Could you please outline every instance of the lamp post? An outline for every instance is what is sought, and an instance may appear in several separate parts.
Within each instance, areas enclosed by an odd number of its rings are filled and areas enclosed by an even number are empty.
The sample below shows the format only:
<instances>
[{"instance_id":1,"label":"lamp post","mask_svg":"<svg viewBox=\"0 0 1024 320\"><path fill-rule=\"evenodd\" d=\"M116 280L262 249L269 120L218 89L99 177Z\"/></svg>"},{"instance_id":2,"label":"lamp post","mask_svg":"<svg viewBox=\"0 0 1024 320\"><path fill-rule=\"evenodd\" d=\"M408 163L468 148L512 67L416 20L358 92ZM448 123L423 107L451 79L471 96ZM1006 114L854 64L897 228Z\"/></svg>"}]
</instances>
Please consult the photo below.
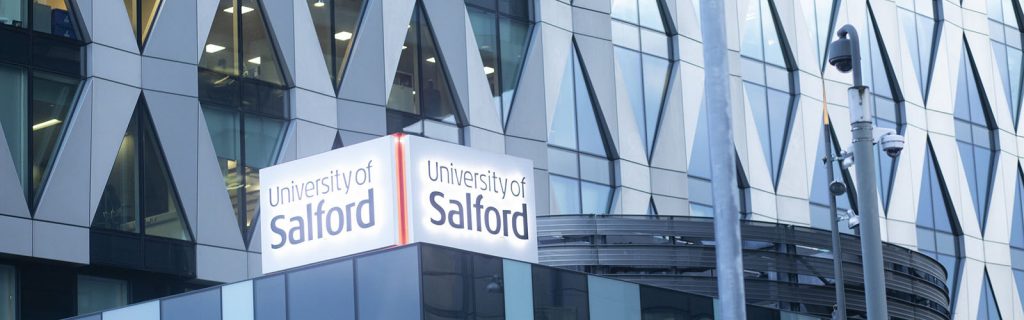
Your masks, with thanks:
<instances>
[{"instance_id":1,"label":"lamp post","mask_svg":"<svg viewBox=\"0 0 1024 320\"><path fill-rule=\"evenodd\" d=\"M845 25L837 33L838 38L829 45L829 63L844 73L853 70L854 85L848 89L853 148L853 156L858 166L856 180L859 191L857 199L860 218L860 236L862 251L862 260L865 288L865 296L868 319L888 319L884 274L877 203L877 196L875 176L874 135L870 94L869 88L863 85L860 59L859 40L856 30L852 25ZM902 136L899 141L902 150Z\"/></svg>"},{"instance_id":2,"label":"lamp post","mask_svg":"<svg viewBox=\"0 0 1024 320\"><path fill-rule=\"evenodd\" d=\"M824 163L826 167L827 178L829 182L830 225L831 227L832 252L834 268L834 276L836 297L837 303L833 315L833 319L847 319L846 310L845 286L842 263L842 254L841 241L838 227L839 217L837 211L836 197L841 195L846 192L846 187L842 183L835 180L833 164L835 160L833 154L831 136L830 137L831 125L828 116L827 107L824 107L824 115L823 119L824 123L823 134L825 153Z\"/></svg>"}]
</instances>

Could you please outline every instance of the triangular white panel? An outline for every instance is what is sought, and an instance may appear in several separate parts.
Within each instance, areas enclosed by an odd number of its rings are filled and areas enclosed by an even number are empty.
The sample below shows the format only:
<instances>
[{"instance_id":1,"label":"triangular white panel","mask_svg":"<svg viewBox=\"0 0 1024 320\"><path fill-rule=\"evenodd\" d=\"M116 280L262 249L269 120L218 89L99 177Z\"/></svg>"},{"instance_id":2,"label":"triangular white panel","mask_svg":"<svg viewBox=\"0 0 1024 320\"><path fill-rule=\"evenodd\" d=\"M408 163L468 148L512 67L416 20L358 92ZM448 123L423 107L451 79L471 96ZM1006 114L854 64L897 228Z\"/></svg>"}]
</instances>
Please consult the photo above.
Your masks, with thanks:
<instances>
[{"instance_id":1,"label":"triangular white panel","mask_svg":"<svg viewBox=\"0 0 1024 320\"><path fill-rule=\"evenodd\" d=\"M458 19L459 13L466 12L464 1L424 1L423 5L425 12L425 18L428 22L433 32L438 52L441 56L446 72L452 85L451 89L471 124L476 121L475 107L487 108L492 105L490 101L481 106L474 106L467 90L461 90L469 87L470 74L467 66L469 65L467 52L471 51L478 52L472 32L472 27L468 26L467 17L463 19ZM385 47L385 53L389 54L393 50L401 54L401 47L394 49L390 47ZM493 126L497 122L491 121L492 126L487 129L499 131L500 126ZM468 46L467 37L473 40L474 46ZM483 75L481 61L480 70L479 74ZM473 62L480 61L479 55ZM486 84L486 78L482 77L483 83ZM493 110L493 106L488 108Z\"/></svg>"},{"instance_id":2,"label":"triangular white panel","mask_svg":"<svg viewBox=\"0 0 1024 320\"><path fill-rule=\"evenodd\" d=\"M93 213L90 204L90 160L90 154L96 148L92 148L93 108L94 84L101 80L90 79L84 82L71 120L66 129L61 148L55 156L48 179L43 188L39 204L35 212L35 219L64 223L81 226L89 226Z\"/></svg>"},{"instance_id":3,"label":"triangular white panel","mask_svg":"<svg viewBox=\"0 0 1024 320\"><path fill-rule=\"evenodd\" d=\"M394 80L395 74L398 69L399 61L402 51L402 47L408 32L411 29L409 25L413 12L415 8L416 0L384 0L382 5L383 9L383 46L384 50L383 54L384 62L384 88L386 93L390 93ZM358 64L358 61L351 62ZM386 103L377 103L383 105Z\"/></svg>"},{"instance_id":4,"label":"triangular white panel","mask_svg":"<svg viewBox=\"0 0 1024 320\"><path fill-rule=\"evenodd\" d=\"M619 116L616 106L619 102L616 88L626 88L618 86L617 80L620 76L615 65L612 44L608 41L581 35L576 37L576 43L579 50L580 60L593 90L592 94L596 97L596 103L600 107L605 118L605 123L614 142L618 142L619 130L618 122ZM628 111L622 114L631 115L633 111ZM626 93L620 95L626 97L625 101L629 101ZM646 146L645 141L641 144ZM615 79L611 75L616 75Z\"/></svg>"},{"instance_id":5,"label":"triangular white panel","mask_svg":"<svg viewBox=\"0 0 1024 320\"><path fill-rule=\"evenodd\" d=\"M266 19L267 34L273 38L272 44L276 45L276 49L279 54L280 67L284 70L287 79L295 79L296 71L296 53L295 40L298 30L295 29L295 24L296 16L294 10L299 5L303 5L302 9L308 12L304 2L294 1L259 1L263 6L262 13ZM321 57L318 50L319 46L307 48L306 52L315 53L314 57ZM316 34L314 30L310 28L308 36L315 38ZM313 60L314 63L321 60ZM298 83L296 80L292 83Z\"/></svg>"},{"instance_id":6,"label":"triangular white panel","mask_svg":"<svg viewBox=\"0 0 1024 320\"><path fill-rule=\"evenodd\" d=\"M196 19L197 29L196 54L195 61L199 61L200 57L201 57L211 29L215 15L216 15L219 2L219 0L196 0L196 5L197 21Z\"/></svg>"},{"instance_id":7,"label":"triangular white panel","mask_svg":"<svg viewBox=\"0 0 1024 320\"><path fill-rule=\"evenodd\" d=\"M198 209L196 188L198 176L198 171L196 159L199 127L199 121L204 121L200 116L198 99L194 98L151 91L145 91L144 95L150 112L152 116L156 133L160 141L169 171L174 181L182 207L193 235L197 233L195 227Z\"/></svg>"},{"instance_id":8,"label":"triangular white panel","mask_svg":"<svg viewBox=\"0 0 1024 320\"><path fill-rule=\"evenodd\" d=\"M93 17L92 27L93 26L92 40L95 43L133 53L137 54L139 53L137 41L134 33L126 10L123 1L103 0L94 0L92 9Z\"/></svg>"},{"instance_id":9,"label":"triangular white panel","mask_svg":"<svg viewBox=\"0 0 1024 320\"><path fill-rule=\"evenodd\" d=\"M90 216L94 214L107 181L117 153L131 117L139 99L140 93L139 89L100 79L94 77L93 88L93 97L92 140L93 144L91 161L91 199L89 208ZM123 12L124 8L118 8Z\"/></svg>"},{"instance_id":10,"label":"triangular white panel","mask_svg":"<svg viewBox=\"0 0 1024 320\"><path fill-rule=\"evenodd\" d=\"M192 55L197 49L197 1L183 1L165 0L160 2L159 12L154 19L153 25L145 44L144 55L191 64L198 64L198 56Z\"/></svg>"},{"instance_id":11,"label":"triangular white panel","mask_svg":"<svg viewBox=\"0 0 1024 320\"><path fill-rule=\"evenodd\" d=\"M684 139L685 126L684 122L682 78L679 63L673 65L669 79L665 100L660 121L659 130L650 163L652 167L656 167L679 171L687 171L686 151Z\"/></svg>"},{"instance_id":12,"label":"triangular white panel","mask_svg":"<svg viewBox=\"0 0 1024 320\"><path fill-rule=\"evenodd\" d=\"M314 27L308 4L304 1L293 1L295 14L294 25L294 47L295 55L294 66L295 86L331 96L335 95L330 73L323 59L322 50L312 50L321 46ZM289 45L281 43L282 48Z\"/></svg>"},{"instance_id":13,"label":"triangular white panel","mask_svg":"<svg viewBox=\"0 0 1024 320\"><path fill-rule=\"evenodd\" d=\"M386 70L384 60L384 24L382 11L384 2L392 2L389 0L368 0L358 30L359 34L355 38L345 72L338 95L340 98L385 106L388 93L393 76L394 71L397 67L397 60L393 61L393 67L389 78L382 70ZM404 33L402 38L396 40L399 46L404 39ZM411 15L411 9L404 23L408 25L408 19ZM345 81L345 79L358 79L353 81ZM394 44L392 40L389 44Z\"/></svg>"},{"instance_id":14,"label":"triangular white panel","mask_svg":"<svg viewBox=\"0 0 1024 320\"><path fill-rule=\"evenodd\" d=\"M545 49L543 53L544 91L544 99L546 111L546 120L547 124L543 133L543 140L547 140L547 134L551 129L556 108L560 93L558 90L548 90L548 88L559 88L563 78L567 63L569 63L569 55L572 49L571 34L561 29L541 24L537 24L538 31L543 33L542 41Z\"/></svg>"},{"instance_id":15,"label":"triangular white panel","mask_svg":"<svg viewBox=\"0 0 1024 320\"><path fill-rule=\"evenodd\" d=\"M527 50L521 73L521 78L514 96L510 110L506 130L507 135L542 141L546 140L548 124L544 117L548 116L545 99L547 97L545 83L545 71L548 69L544 66L545 48L542 38L541 26L537 25L532 33L530 49Z\"/></svg>"}]
</instances>

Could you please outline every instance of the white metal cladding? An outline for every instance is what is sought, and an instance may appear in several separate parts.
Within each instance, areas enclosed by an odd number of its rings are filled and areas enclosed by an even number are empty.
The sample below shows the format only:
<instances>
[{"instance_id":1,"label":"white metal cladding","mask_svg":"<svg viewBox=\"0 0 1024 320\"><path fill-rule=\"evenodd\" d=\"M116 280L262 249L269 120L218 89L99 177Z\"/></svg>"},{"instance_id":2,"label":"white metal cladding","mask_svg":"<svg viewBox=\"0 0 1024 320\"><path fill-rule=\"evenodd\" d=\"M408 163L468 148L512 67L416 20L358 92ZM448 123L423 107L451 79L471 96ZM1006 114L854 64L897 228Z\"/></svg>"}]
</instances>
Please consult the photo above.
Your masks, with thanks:
<instances>
[{"instance_id":1,"label":"white metal cladding","mask_svg":"<svg viewBox=\"0 0 1024 320\"><path fill-rule=\"evenodd\" d=\"M1024 319L1024 312L1010 265L1010 228L1020 159L1024 154L1024 124L1014 122L1003 89L1000 67L990 41L986 0L936 0L935 20L938 25L927 84L922 91L895 0L842 0L836 5L833 25L853 24L865 40L872 29L867 14L873 15L895 85L903 99L906 147L897 162L887 215L882 218L883 240L916 249L916 219L927 140L932 144L942 178L963 234L964 260L954 308L957 319L975 318L986 268L1003 319ZM555 106L566 55L575 42L617 157L612 213L644 214L652 200L661 215L688 215L690 196L703 191L691 189L685 174L694 154L703 90L699 0L660 0L674 52L665 95L661 124L653 154L645 158L622 78L618 73L611 40L610 0L534 0L534 25L506 127L492 107L466 6L459 0L422 0L459 107L466 118L463 141L471 146L534 160L539 204L548 203L546 133ZM87 74L71 126L54 161L54 166L33 219L87 227L110 171L114 156L140 94L146 94L185 213L198 243L204 247L196 262L200 278L216 281L235 281L258 274L259 233L246 249L227 198L201 108L197 108L196 66L217 8L217 0L164 1L145 48L139 49L121 3L103 0L74 0L87 43ZM284 161L329 150L338 133L346 145L385 134L385 106L415 0L367 0L340 92L335 96L314 35L308 7L302 0L264 1L264 11L290 86L291 117L278 160ZM852 77L822 66L817 32L831 32L835 29L819 30L805 16L804 2L825 0L772 0L787 59L791 59L795 112L788 130L777 187L760 168L768 168L743 100L739 51L744 11L756 0L727 1L733 81L732 96L739 159L748 188L742 194L752 219L801 225L811 225L808 201L813 175L821 166L815 154L821 141L822 103L827 101L840 145L850 143L846 90ZM974 208L964 168L956 142L953 115L961 54L965 45L970 48L980 88L990 107L998 143L988 208ZM27 209L22 197L4 195L0 210L7 220L25 221ZM22 190L6 159L0 161L0 190ZM56 253L46 253L47 258L83 263L89 255ZM0 246L0 251L22 255L38 255L23 245ZM987 228L980 226L976 210L988 210Z\"/></svg>"}]
</instances>

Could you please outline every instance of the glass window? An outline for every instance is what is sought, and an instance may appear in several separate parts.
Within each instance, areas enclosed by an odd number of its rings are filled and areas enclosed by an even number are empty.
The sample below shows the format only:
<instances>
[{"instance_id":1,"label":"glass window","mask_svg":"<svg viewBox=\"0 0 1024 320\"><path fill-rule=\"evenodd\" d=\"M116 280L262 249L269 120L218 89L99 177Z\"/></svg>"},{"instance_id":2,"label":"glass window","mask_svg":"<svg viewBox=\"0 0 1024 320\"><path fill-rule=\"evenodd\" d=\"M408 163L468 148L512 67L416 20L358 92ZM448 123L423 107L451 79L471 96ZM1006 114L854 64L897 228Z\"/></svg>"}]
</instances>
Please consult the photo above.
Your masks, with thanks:
<instances>
[{"instance_id":1,"label":"glass window","mask_svg":"<svg viewBox=\"0 0 1024 320\"><path fill-rule=\"evenodd\" d=\"M160 307L160 301L152 301L144 303L103 312L102 319L107 320L161 320Z\"/></svg>"},{"instance_id":2,"label":"glass window","mask_svg":"<svg viewBox=\"0 0 1024 320\"><path fill-rule=\"evenodd\" d=\"M355 306L353 264L352 260L346 260L287 273L287 292L289 319L355 319Z\"/></svg>"},{"instance_id":3,"label":"glass window","mask_svg":"<svg viewBox=\"0 0 1024 320\"><path fill-rule=\"evenodd\" d=\"M508 120L511 104L518 81L521 68L524 61L532 23L531 10L532 1L518 1L502 0L495 6L497 0L466 0L467 9L483 64L483 72L487 78L492 91L495 107L505 124Z\"/></svg>"},{"instance_id":4,"label":"glass window","mask_svg":"<svg viewBox=\"0 0 1024 320\"><path fill-rule=\"evenodd\" d=\"M16 276L14 267L5 265L0 265L0 300L0 320L12 320L16 319L18 302L17 299L17 289Z\"/></svg>"},{"instance_id":5,"label":"glass window","mask_svg":"<svg viewBox=\"0 0 1024 320\"><path fill-rule=\"evenodd\" d=\"M111 309L122 306L127 305L128 301L128 288L127 281L123 280L79 275L77 283L77 310L78 314L84 314Z\"/></svg>"},{"instance_id":6,"label":"glass window","mask_svg":"<svg viewBox=\"0 0 1024 320\"><path fill-rule=\"evenodd\" d=\"M365 0L306 0L309 6L314 25L328 69L333 79L336 89L340 83L348 57L356 36Z\"/></svg>"},{"instance_id":7,"label":"glass window","mask_svg":"<svg viewBox=\"0 0 1024 320\"><path fill-rule=\"evenodd\" d=\"M161 300L161 320L180 320L203 319L217 319L222 315L221 304L221 292L219 287L198 292L193 292L188 294Z\"/></svg>"},{"instance_id":8,"label":"glass window","mask_svg":"<svg viewBox=\"0 0 1024 320\"><path fill-rule=\"evenodd\" d=\"M589 301L591 319L605 319L612 320L635 319L639 320L641 313L640 289L638 284L594 276L587 276L588 283Z\"/></svg>"},{"instance_id":9,"label":"glass window","mask_svg":"<svg viewBox=\"0 0 1024 320\"><path fill-rule=\"evenodd\" d=\"M667 86L671 63L668 59L672 57L671 42L667 36L660 5L654 0L615 0L612 5L613 29L613 42L616 46L614 51L619 73L622 75L633 111L633 115L637 128L641 133L641 137L645 142L646 155L651 155L658 127L662 105Z\"/></svg>"},{"instance_id":10,"label":"glass window","mask_svg":"<svg viewBox=\"0 0 1024 320\"><path fill-rule=\"evenodd\" d=\"M980 300L978 304L978 313L976 319L983 320L1002 320L995 297L992 289L990 280L986 269Z\"/></svg>"},{"instance_id":11,"label":"glass window","mask_svg":"<svg viewBox=\"0 0 1024 320\"><path fill-rule=\"evenodd\" d=\"M421 300L420 275L418 246L406 246L405 248L357 258L356 263L356 293L358 297L357 315L358 319L417 319L422 318L421 307Z\"/></svg>"},{"instance_id":12,"label":"glass window","mask_svg":"<svg viewBox=\"0 0 1024 320\"><path fill-rule=\"evenodd\" d=\"M161 0L123 0L127 10L128 16L135 34L141 47L145 42L151 29L152 23L161 4Z\"/></svg>"},{"instance_id":13,"label":"glass window","mask_svg":"<svg viewBox=\"0 0 1024 320\"><path fill-rule=\"evenodd\" d=\"M93 221L92 226L96 228L149 235L173 239L190 241L192 237L184 217L179 200L144 99L140 99L117 154ZM140 224L140 215L142 216L144 223Z\"/></svg>"},{"instance_id":14,"label":"glass window","mask_svg":"<svg viewBox=\"0 0 1024 320\"><path fill-rule=\"evenodd\" d=\"M69 10L69 6L65 1L59 0L31 0L31 20L34 31L68 38L77 39L76 28L73 15ZM12 24L26 26L21 22L10 19ZM25 8L20 8L22 20L25 15ZM0 17L0 22L7 24L4 18ZM11 11L18 10L16 6L12 6ZM10 0L2 2L11 2Z\"/></svg>"},{"instance_id":15,"label":"glass window","mask_svg":"<svg viewBox=\"0 0 1024 320\"><path fill-rule=\"evenodd\" d=\"M600 214L609 212L612 192L612 166L608 158L605 135L598 116L598 110L591 97L591 90L583 74L577 53L571 52L563 74L560 94L548 136L549 154L552 164L549 178L551 195L550 200L550 209L552 214Z\"/></svg>"},{"instance_id":16,"label":"glass window","mask_svg":"<svg viewBox=\"0 0 1024 320\"><path fill-rule=\"evenodd\" d=\"M278 275L270 277L254 280L254 294L255 320L287 319L286 312L287 308L285 275Z\"/></svg>"},{"instance_id":17,"label":"glass window","mask_svg":"<svg viewBox=\"0 0 1024 320\"><path fill-rule=\"evenodd\" d=\"M24 27L26 26L25 22L27 18L27 5L24 0L0 0L0 23L8 25L12 25L18 27Z\"/></svg>"},{"instance_id":18,"label":"glass window","mask_svg":"<svg viewBox=\"0 0 1024 320\"><path fill-rule=\"evenodd\" d=\"M532 317L533 309L532 269L530 264L521 262L503 259L503 279L505 314L505 319L527 319Z\"/></svg>"},{"instance_id":19,"label":"glass window","mask_svg":"<svg viewBox=\"0 0 1024 320\"><path fill-rule=\"evenodd\" d=\"M435 246L422 246L421 261L423 291L430 293L423 295L424 319L499 319L505 315L504 296L504 287L506 282L503 275L503 264L500 258L468 253Z\"/></svg>"},{"instance_id":20,"label":"glass window","mask_svg":"<svg viewBox=\"0 0 1024 320\"><path fill-rule=\"evenodd\" d=\"M453 93L449 86L443 59L438 53L431 28L427 22L427 17L421 3L418 3L411 19L402 52L387 103L387 133L403 132L456 143L461 143L459 126L460 122Z\"/></svg>"},{"instance_id":21,"label":"glass window","mask_svg":"<svg viewBox=\"0 0 1024 320\"><path fill-rule=\"evenodd\" d=\"M533 276L534 312L534 319L576 319L580 320L589 319L589 312L587 278L585 274L577 273L554 268L537 265L533 265L532 272Z\"/></svg>"},{"instance_id":22,"label":"glass window","mask_svg":"<svg viewBox=\"0 0 1024 320\"><path fill-rule=\"evenodd\" d=\"M750 1L746 10L743 23L743 33L740 50L744 65L742 73L744 81L744 91L748 108L752 113L764 155L769 167L773 181L777 181L792 114L792 99L794 93L791 87L791 79L787 78L783 81L766 75L785 74L790 78L788 63L784 57L784 51L778 33L771 6L767 0Z\"/></svg>"},{"instance_id":23,"label":"glass window","mask_svg":"<svg viewBox=\"0 0 1024 320\"><path fill-rule=\"evenodd\" d=\"M992 180L991 175L994 158L994 127L989 119L987 110L988 106L977 81L969 51L965 46L960 64L959 79L957 85L957 94L958 98L954 111L956 134L961 157L967 177L976 214L983 230L986 222L988 205L989 189Z\"/></svg>"},{"instance_id":24,"label":"glass window","mask_svg":"<svg viewBox=\"0 0 1024 320\"><path fill-rule=\"evenodd\" d=\"M814 27L812 31L814 38L818 45L815 47L820 66L824 66L826 48L831 39L833 26L832 27L833 9L836 1L806 0L802 0L798 2L798 6L807 25Z\"/></svg>"},{"instance_id":25,"label":"glass window","mask_svg":"<svg viewBox=\"0 0 1024 320\"><path fill-rule=\"evenodd\" d=\"M226 285L221 288L222 319L254 319L254 304L253 281L247 281Z\"/></svg>"},{"instance_id":26,"label":"glass window","mask_svg":"<svg viewBox=\"0 0 1024 320\"><path fill-rule=\"evenodd\" d=\"M962 242L959 231L953 229L956 214L945 205L949 202L947 195L939 181L937 167L931 146L928 144L926 151L921 190L917 215L918 251L936 259L945 267L947 275L945 282L949 293L950 305L954 305L956 294L956 283L959 278L962 255Z\"/></svg>"},{"instance_id":27,"label":"glass window","mask_svg":"<svg viewBox=\"0 0 1024 320\"><path fill-rule=\"evenodd\" d=\"M1022 76L1024 72L1021 65L1022 55L1022 35L1016 6L1012 0L988 0L988 14L990 29L990 37L992 48L996 58L995 64L1001 76L1001 81L1011 113L1015 122L1019 115L1019 107L1021 102Z\"/></svg>"}]
</instances>

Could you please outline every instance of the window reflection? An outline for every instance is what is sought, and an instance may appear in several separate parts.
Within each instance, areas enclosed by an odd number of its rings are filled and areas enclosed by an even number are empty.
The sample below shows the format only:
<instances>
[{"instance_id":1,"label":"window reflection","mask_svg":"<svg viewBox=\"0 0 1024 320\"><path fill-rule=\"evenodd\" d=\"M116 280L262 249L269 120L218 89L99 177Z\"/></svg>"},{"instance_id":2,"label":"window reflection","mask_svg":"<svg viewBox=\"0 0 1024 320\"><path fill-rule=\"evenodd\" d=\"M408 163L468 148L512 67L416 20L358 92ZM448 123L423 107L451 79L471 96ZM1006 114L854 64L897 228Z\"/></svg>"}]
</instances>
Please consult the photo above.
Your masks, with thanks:
<instances>
[{"instance_id":1,"label":"window reflection","mask_svg":"<svg viewBox=\"0 0 1024 320\"><path fill-rule=\"evenodd\" d=\"M422 5L418 3L409 25L402 52L387 103L387 133L403 132L456 143L461 143L456 102L450 88L443 61L437 50L432 32L428 23Z\"/></svg>"},{"instance_id":2,"label":"window reflection","mask_svg":"<svg viewBox=\"0 0 1024 320\"><path fill-rule=\"evenodd\" d=\"M356 36L364 2L364 0L307 0L314 25L329 72L330 72L336 88L340 84L343 71Z\"/></svg>"},{"instance_id":3,"label":"window reflection","mask_svg":"<svg viewBox=\"0 0 1024 320\"><path fill-rule=\"evenodd\" d=\"M942 264L947 273L946 283L951 303L956 298L956 283L959 279L960 267L960 261L962 257L962 243L955 221L955 214L946 205L949 201L938 176L937 167L930 143L926 150L922 183L917 215L917 221L918 251L934 258Z\"/></svg>"},{"instance_id":4,"label":"window reflection","mask_svg":"<svg viewBox=\"0 0 1024 320\"><path fill-rule=\"evenodd\" d=\"M618 72L622 75L629 97L637 130L641 131L641 137L645 142L645 149L649 157L652 151L659 122L663 99L666 91L670 67L670 63L668 59L672 57L671 42L668 37L658 0L614 0L612 6L612 39L615 46L614 54L618 67Z\"/></svg>"},{"instance_id":5,"label":"window reflection","mask_svg":"<svg viewBox=\"0 0 1024 320\"><path fill-rule=\"evenodd\" d=\"M971 193L974 208L983 229L987 216L989 191L992 179L990 175L994 164L995 138L993 133L995 126L991 124L986 108L988 108L978 84L970 53L965 46L960 65L959 79L957 85L957 98L954 110L954 126L960 155Z\"/></svg>"},{"instance_id":6,"label":"window reflection","mask_svg":"<svg viewBox=\"0 0 1024 320\"><path fill-rule=\"evenodd\" d=\"M992 47L995 57L995 65L1001 76L1000 81L1015 123L1019 116L1019 108L1021 101L1021 92L1023 83L1022 79L1023 67L1021 62L1024 57L1022 53L1022 43L1024 39L1017 16L1018 8L1009 0L988 0L989 33Z\"/></svg>"},{"instance_id":7,"label":"window reflection","mask_svg":"<svg viewBox=\"0 0 1024 320\"><path fill-rule=\"evenodd\" d=\"M79 275L77 281L77 311L79 315L111 309L129 304L128 303L128 286L127 281L123 280L91 276Z\"/></svg>"},{"instance_id":8,"label":"window reflection","mask_svg":"<svg viewBox=\"0 0 1024 320\"><path fill-rule=\"evenodd\" d=\"M521 68L524 61L532 22L530 1L492 0L467 0L467 9L483 64L483 70L492 91L495 107L505 123L508 119L512 100L518 81Z\"/></svg>"},{"instance_id":9,"label":"window reflection","mask_svg":"<svg viewBox=\"0 0 1024 320\"><path fill-rule=\"evenodd\" d=\"M548 136L550 198L551 214L597 214L609 212L612 188L612 169L605 143L606 139L597 115L598 107L593 103L589 86L584 77L578 56L574 51L566 64L557 105Z\"/></svg>"},{"instance_id":10,"label":"window reflection","mask_svg":"<svg viewBox=\"0 0 1024 320\"><path fill-rule=\"evenodd\" d=\"M583 274L533 264L532 273L533 277L534 309L534 315L536 319L575 319L580 320L589 319L589 306L587 276Z\"/></svg>"}]
</instances>

